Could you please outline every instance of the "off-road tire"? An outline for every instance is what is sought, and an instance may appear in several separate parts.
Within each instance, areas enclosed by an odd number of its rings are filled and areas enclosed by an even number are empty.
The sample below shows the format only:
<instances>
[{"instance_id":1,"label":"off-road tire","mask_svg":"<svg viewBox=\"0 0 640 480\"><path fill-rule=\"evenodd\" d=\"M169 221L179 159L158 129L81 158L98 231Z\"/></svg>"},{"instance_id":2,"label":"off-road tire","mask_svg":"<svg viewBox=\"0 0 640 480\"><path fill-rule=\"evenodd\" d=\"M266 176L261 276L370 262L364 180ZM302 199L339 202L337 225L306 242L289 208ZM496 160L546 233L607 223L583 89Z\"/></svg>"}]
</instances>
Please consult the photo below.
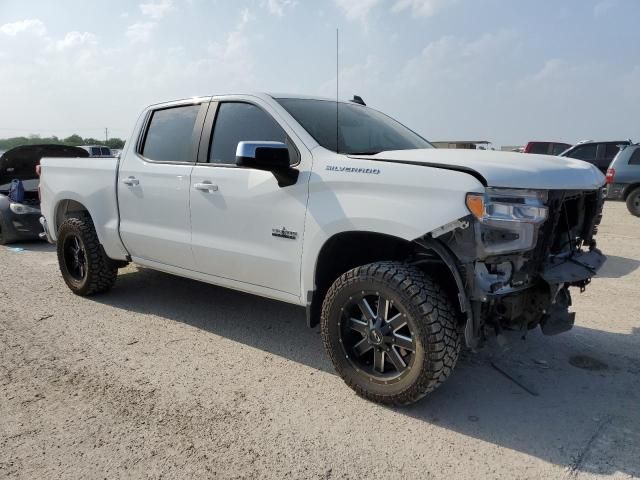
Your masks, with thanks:
<instances>
[{"instance_id":1,"label":"off-road tire","mask_svg":"<svg viewBox=\"0 0 640 480\"><path fill-rule=\"evenodd\" d=\"M447 295L431 277L419 269L399 262L377 262L352 269L339 277L330 288L323 302L321 318L321 330L324 346L339 375L359 395L369 400L384 404L399 405L410 405L433 391L447 379L453 370L460 352L462 336L458 326L459 312L451 303ZM376 290L399 302L406 313L406 319L416 339L416 348L414 365L408 376L391 385L377 383L352 364L338 336L342 314L341 309L346 298L351 294L370 289Z\"/></svg>"},{"instance_id":2,"label":"off-road tire","mask_svg":"<svg viewBox=\"0 0 640 480\"><path fill-rule=\"evenodd\" d=\"M632 215L640 217L640 187L630 192L626 200L626 204L629 211Z\"/></svg>"},{"instance_id":3,"label":"off-road tire","mask_svg":"<svg viewBox=\"0 0 640 480\"><path fill-rule=\"evenodd\" d=\"M72 292L81 296L88 296L110 290L113 286L117 277L117 266L106 255L101 246L91 219L87 215L77 218L69 218L63 222L58 231L57 252L59 267L65 282ZM78 237L82 244L86 253L86 274L82 280L75 279L70 273L65 262L63 248L66 238L71 235Z\"/></svg>"}]
</instances>

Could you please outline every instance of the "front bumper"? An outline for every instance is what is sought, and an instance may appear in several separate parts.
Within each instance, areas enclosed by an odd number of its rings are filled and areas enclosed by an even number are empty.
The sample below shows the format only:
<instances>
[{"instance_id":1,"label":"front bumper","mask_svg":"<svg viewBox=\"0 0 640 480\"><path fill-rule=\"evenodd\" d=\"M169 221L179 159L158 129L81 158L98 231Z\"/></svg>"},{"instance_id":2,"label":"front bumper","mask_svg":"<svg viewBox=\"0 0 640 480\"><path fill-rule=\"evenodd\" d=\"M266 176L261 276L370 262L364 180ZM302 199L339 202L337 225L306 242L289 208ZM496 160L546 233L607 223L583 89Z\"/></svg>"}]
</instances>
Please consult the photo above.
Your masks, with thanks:
<instances>
[{"instance_id":1,"label":"front bumper","mask_svg":"<svg viewBox=\"0 0 640 480\"><path fill-rule=\"evenodd\" d=\"M3 233L9 241L31 240L39 238L39 234L43 231L39 221L40 213L28 214L16 214L10 211L4 211L2 214L2 221Z\"/></svg>"}]
</instances>

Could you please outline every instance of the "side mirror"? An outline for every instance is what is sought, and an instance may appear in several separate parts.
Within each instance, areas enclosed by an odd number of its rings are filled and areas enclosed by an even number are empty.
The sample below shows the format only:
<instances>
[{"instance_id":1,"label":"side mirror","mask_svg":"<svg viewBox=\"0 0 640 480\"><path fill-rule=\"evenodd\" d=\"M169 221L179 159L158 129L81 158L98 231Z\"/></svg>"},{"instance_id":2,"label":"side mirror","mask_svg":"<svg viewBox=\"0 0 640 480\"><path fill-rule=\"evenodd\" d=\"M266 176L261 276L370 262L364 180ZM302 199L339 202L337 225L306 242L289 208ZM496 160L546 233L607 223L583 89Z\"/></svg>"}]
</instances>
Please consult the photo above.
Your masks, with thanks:
<instances>
[{"instance_id":1,"label":"side mirror","mask_svg":"<svg viewBox=\"0 0 640 480\"><path fill-rule=\"evenodd\" d=\"M290 166L289 150L287 145L281 142L267 141L243 141L238 143L236 151L236 166L252 168L269 171L281 171L288 170Z\"/></svg>"}]
</instances>

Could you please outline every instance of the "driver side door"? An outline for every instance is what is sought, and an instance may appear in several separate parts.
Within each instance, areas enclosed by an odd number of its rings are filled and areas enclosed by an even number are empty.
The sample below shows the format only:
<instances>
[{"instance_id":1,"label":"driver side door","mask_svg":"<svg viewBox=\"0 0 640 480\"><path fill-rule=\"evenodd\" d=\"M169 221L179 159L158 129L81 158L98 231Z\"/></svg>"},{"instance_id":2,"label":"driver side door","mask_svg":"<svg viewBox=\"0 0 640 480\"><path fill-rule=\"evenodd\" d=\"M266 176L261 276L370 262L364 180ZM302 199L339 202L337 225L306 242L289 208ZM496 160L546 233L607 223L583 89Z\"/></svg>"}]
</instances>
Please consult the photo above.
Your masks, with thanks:
<instances>
[{"instance_id":1,"label":"driver side door","mask_svg":"<svg viewBox=\"0 0 640 480\"><path fill-rule=\"evenodd\" d=\"M268 105L247 101L230 101L226 102L212 102L207 113L197 162L192 171L190 197L192 246L196 270L222 279L266 288L296 296L300 296L300 269L311 160L310 154L304 147L298 148L292 140L293 132L288 133L268 110ZM240 141L277 141L289 144L291 164L301 171L296 184L281 188L272 172L236 166L235 155L237 146ZM282 296L274 291L273 296Z\"/></svg>"}]
</instances>

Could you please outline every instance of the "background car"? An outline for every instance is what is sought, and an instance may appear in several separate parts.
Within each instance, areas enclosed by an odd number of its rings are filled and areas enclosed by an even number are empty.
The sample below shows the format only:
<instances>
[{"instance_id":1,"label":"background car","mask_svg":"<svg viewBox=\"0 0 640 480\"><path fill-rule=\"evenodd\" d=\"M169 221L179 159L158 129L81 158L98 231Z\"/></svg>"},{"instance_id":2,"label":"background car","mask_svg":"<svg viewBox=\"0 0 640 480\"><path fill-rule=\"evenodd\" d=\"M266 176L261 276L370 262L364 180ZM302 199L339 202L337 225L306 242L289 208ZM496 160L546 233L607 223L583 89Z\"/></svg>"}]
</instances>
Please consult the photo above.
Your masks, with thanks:
<instances>
[{"instance_id":1,"label":"background car","mask_svg":"<svg viewBox=\"0 0 640 480\"><path fill-rule=\"evenodd\" d=\"M48 144L43 145L30 145L20 146L7 151L0 157L0 246L17 241L38 239L43 227L39 224L40 213L40 202L38 193L39 181L36 169L42 157L89 157L88 151L71 146ZM13 201L8 197L11 181L15 180L22 180L25 192L23 201L19 203Z\"/></svg>"},{"instance_id":2,"label":"background car","mask_svg":"<svg viewBox=\"0 0 640 480\"><path fill-rule=\"evenodd\" d=\"M640 216L640 144L635 144L626 147L621 150L614 159L606 174L607 184L607 200L613 200L626 201L627 207L632 214L636 216Z\"/></svg>"},{"instance_id":3,"label":"background car","mask_svg":"<svg viewBox=\"0 0 640 480\"><path fill-rule=\"evenodd\" d=\"M79 148L83 149L88 152L90 157L113 157L114 155L109 147L101 145L80 145Z\"/></svg>"},{"instance_id":4,"label":"background car","mask_svg":"<svg viewBox=\"0 0 640 480\"><path fill-rule=\"evenodd\" d=\"M606 174L608 168L614 158L620 150L620 148L632 144L631 140L607 141L596 141L591 140L580 142L562 153L558 156L573 158L589 162L598 167L603 174Z\"/></svg>"},{"instance_id":5,"label":"background car","mask_svg":"<svg viewBox=\"0 0 640 480\"><path fill-rule=\"evenodd\" d=\"M538 141L530 141L524 148L523 153L543 154L550 155L558 155L572 146L570 144L558 142Z\"/></svg>"}]
</instances>

